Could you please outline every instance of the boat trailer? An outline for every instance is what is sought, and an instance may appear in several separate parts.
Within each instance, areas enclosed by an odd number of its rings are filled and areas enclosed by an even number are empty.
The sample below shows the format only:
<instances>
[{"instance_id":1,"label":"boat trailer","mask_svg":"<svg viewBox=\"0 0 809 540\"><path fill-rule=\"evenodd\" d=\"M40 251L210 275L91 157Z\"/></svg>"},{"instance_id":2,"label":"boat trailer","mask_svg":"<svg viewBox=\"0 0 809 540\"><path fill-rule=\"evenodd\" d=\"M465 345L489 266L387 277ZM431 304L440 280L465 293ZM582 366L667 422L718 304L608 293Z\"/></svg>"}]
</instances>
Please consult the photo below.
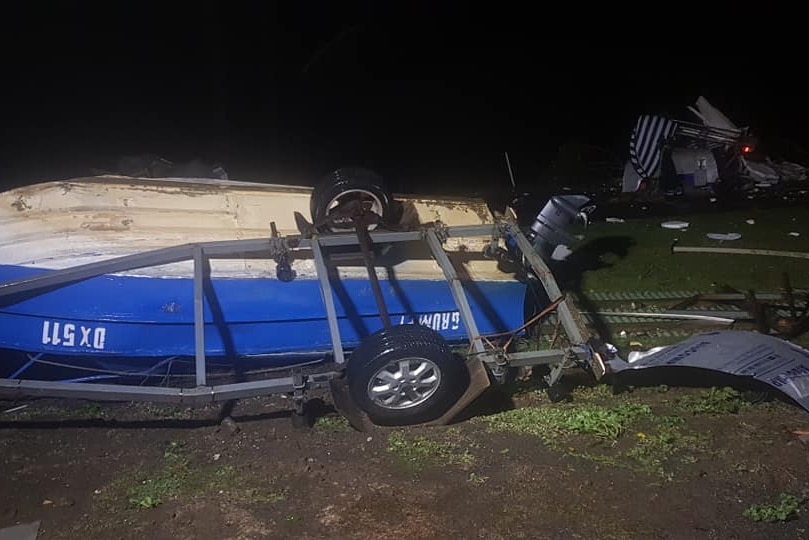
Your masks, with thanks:
<instances>
[{"instance_id":1,"label":"boat trailer","mask_svg":"<svg viewBox=\"0 0 809 540\"><path fill-rule=\"evenodd\" d=\"M458 400L440 417L423 424L446 424L494 382L503 383L511 370L521 367L544 365L550 368L545 378L549 392L559 391L557 384L567 368L580 367L590 372L598 379L605 373L605 367L599 344L589 336L578 310L562 293L551 271L530 241L515 223L502 220L490 225L447 226L437 222L411 231L394 231L359 227L352 233L316 234L306 233L280 237L273 226L271 236L259 239L233 240L186 244L139 253L64 269L0 284L0 305L7 304L60 287L99 276L189 260L193 261L193 283L195 346L193 386L155 386L85 382L48 381L22 378L23 368L9 378L0 379L0 396L13 399L37 397L76 398L100 401L144 401L197 405L272 394L289 394L295 406L292 420L305 418L306 390L329 387L337 409L361 430L368 423L347 390L345 370L347 364L327 265L328 249L343 246L360 246L384 324L390 325L368 251L371 246L407 242L426 242L432 256L443 271L467 334L468 342L465 365L469 373L469 384ZM312 255L326 313L332 346L330 368L311 373L292 365L284 375L211 385L205 349L204 302L213 289L205 285L211 280L209 263L210 259L262 255L276 260L279 280L288 269L284 262L289 254L308 249ZM460 277L443 246L447 238L486 237L491 239L487 255L505 251L500 245L500 241L509 241L525 265L531 269L552 302L545 310L512 333L504 346L496 346L488 336L481 336ZM561 348L518 352L508 350L516 334L551 312L555 312L568 343ZM28 365L36 363L40 355L29 355Z\"/></svg>"}]
</instances>

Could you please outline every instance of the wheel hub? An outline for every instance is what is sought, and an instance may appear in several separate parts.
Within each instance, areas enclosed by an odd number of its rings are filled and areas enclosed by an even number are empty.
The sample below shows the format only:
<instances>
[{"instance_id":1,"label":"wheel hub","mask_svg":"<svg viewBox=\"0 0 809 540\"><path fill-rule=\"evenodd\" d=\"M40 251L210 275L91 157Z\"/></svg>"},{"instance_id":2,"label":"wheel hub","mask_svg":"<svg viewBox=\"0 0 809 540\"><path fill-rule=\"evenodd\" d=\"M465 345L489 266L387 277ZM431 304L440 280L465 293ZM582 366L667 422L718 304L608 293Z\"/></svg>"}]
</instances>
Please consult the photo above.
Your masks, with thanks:
<instances>
[{"instance_id":1,"label":"wheel hub","mask_svg":"<svg viewBox=\"0 0 809 540\"><path fill-rule=\"evenodd\" d=\"M441 372L436 364L426 358L405 358L390 363L375 373L368 382L368 397L379 406L390 409L404 409L417 406L425 402L433 395L440 385L441 381Z\"/></svg>"}]
</instances>

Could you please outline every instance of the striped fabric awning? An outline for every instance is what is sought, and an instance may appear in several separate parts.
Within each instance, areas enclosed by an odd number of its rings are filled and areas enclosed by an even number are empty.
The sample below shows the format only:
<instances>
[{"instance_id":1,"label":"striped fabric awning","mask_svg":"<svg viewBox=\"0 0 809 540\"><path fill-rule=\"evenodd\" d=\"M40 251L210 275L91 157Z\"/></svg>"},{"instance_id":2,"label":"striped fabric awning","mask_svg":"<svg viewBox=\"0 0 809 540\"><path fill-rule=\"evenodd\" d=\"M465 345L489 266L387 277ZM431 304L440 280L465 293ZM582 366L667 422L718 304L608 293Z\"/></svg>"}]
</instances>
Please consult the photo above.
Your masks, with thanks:
<instances>
[{"instance_id":1,"label":"striped fabric awning","mask_svg":"<svg viewBox=\"0 0 809 540\"><path fill-rule=\"evenodd\" d=\"M665 117L653 115L643 115L639 117L630 139L630 161L642 180L656 175L662 158L662 143L672 136L677 126L676 122Z\"/></svg>"}]
</instances>

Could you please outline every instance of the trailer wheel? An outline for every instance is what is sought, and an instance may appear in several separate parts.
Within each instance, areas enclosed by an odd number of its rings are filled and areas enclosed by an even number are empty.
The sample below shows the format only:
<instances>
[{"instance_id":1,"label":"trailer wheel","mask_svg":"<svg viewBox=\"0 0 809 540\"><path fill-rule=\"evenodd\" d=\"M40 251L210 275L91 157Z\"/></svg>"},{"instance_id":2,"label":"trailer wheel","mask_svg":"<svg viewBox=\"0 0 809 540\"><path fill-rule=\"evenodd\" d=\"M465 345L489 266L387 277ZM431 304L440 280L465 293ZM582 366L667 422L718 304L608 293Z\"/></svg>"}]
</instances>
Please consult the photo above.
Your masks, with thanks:
<instances>
[{"instance_id":1,"label":"trailer wheel","mask_svg":"<svg viewBox=\"0 0 809 540\"><path fill-rule=\"evenodd\" d=\"M461 396L469 385L469 374L463 359L455 355L439 333L427 327L419 325L399 325L378 331L363 340L350 357L346 370L350 392L353 399L375 424L390 426L416 424L434 420L446 412Z\"/></svg>"},{"instance_id":2,"label":"trailer wheel","mask_svg":"<svg viewBox=\"0 0 809 540\"><path fill-rule=\"evenodd\" d=\"M375 213L385 223L391 222L394 205L392 196L381 177L372 171L361 168L343 168L337 170L322 180L314 189L310 201L310 210L314 223L320 223L341 206L351 202L360 202L366 210ZM337 218L331 223L322 226L321 229L332 232L342 232L354 230L350 218ZM372 224L367 227L371 230L377 226Z\"/></svg>"}]
</instances>

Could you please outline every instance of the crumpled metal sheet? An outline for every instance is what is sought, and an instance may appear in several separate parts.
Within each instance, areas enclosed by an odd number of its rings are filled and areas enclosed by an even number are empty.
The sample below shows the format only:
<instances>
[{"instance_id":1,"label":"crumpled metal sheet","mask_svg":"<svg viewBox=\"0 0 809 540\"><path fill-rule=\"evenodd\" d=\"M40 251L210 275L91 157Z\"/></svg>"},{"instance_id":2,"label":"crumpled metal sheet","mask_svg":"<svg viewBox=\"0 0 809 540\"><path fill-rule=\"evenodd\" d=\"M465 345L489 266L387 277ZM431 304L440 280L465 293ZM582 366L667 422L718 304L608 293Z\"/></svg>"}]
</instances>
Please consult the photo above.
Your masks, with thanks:
<instances>
[{"instance_id":1,"label":"crumpled metal sheet","mask_svg":"<svg viewBox=\"0 0 809 540\"><path fill-rule=\"evenodd\" d=\"M39 531L40 521L35 521L37 522L28 523L4 528L0 529L0 540L36 540Z\"/></svg>"},{"instance_id":2,"label":"crumpled metal sheet","mask_svg":"<svg viewBox=\"0 0 809 540\"><path fill-rule=\"evenodd\" d=\"M784 393L809 412L809 351L782 339L754 332L740 331L718 331L695 335L682 342L644 356L631 363L617 357L608 362L611 372L618 373L628 370L639 370L648 368L677 367L700 368L738 376L754 378Z\"/></svg>"}]
</instances>

